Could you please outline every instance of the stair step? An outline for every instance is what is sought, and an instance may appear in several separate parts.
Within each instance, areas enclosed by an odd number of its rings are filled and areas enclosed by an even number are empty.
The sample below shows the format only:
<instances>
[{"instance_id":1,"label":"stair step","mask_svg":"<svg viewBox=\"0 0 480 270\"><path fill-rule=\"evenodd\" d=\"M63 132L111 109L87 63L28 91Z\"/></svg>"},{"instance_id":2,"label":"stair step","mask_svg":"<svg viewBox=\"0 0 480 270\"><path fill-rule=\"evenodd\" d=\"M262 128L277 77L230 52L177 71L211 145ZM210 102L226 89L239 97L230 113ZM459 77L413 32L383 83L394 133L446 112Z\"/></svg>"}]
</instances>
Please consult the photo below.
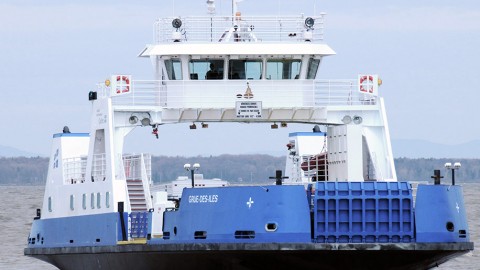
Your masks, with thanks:
<instances>
[{"instance_id":1,"label":"stair step","mask_svg":"<svg viewBox=\"0 0 480 270\"><path fill-rule=\"evenodd\" d=\"M128 190L128 193L131 194L145 194L144 190Z\"/></svg>"},{"instance_id":2,"label":"stair step","mask_svg":"<svg viewBox=\"0 0 480 270\"><path fill-rule=\"evenodd\" d=\"M145 199L145 196L143 195L134 195L130 194L129 198L134 199L140 199L138 198L142 199Z\"/></svg>"}]
</instances>

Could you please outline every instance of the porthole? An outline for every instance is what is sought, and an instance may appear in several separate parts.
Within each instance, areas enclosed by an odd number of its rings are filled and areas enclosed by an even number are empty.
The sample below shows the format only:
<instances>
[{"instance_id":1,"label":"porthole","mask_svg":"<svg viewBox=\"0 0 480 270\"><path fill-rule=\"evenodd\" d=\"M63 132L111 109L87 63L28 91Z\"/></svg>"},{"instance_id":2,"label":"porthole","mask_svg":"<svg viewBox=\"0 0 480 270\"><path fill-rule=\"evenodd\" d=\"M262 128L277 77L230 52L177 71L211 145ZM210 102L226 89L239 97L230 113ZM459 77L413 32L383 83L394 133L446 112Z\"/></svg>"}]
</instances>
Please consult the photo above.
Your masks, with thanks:
<instances>
[{"instance_id":1,"label":"porthole","mask_svg":"<svg viewBox=\"0 0 480 270\"><path fill-rule=\"evenodd\" d=\"M449 232L453 232L454 230L454 225L453 223L449 221L448 223L447 221L446 228Z\"/></svg>"},{"instance_id":2,"label":"porthole","mask_svg":"<svg viewBox=\"0 0 480 270\"><path fill-rule=\"evenodd\" d=\"M269 222L271 223L267 223L265 226L265 230L268 232L275 232L277 230L278 226L276 222Z\"/></svg>"}]
</instances>

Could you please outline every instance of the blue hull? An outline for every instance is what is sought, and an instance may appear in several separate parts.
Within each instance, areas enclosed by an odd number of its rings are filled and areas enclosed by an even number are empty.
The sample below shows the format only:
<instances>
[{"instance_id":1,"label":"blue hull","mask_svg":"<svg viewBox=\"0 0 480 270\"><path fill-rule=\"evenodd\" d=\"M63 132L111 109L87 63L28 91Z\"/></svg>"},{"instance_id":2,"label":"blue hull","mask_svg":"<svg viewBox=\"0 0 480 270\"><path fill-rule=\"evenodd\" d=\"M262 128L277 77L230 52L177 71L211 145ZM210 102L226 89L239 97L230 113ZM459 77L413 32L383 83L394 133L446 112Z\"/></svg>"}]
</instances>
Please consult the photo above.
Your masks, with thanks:
<instances>
[{"instance_id":1,"label":"blue hull","mask_svg":"<svg viewBox=\"0 0 480 270\"><path fill-rule=\"evenodd\" d=\"M163 214L163 238L151 238L151 213L113 213L53 219L39 219L34 221L25 254L44 260L62 269L87 269L96 268L119 269L283 269L287 267L306 267L317 269L428 269L474 249L469 239L462 196L461 186L428 185L419 186L414 210L410 183L404 182L320 182L313 187L295 186L267 186L185 189L179 207ZM139 238L144 242L138 245L124 240Z\"/></svg>"}]
</instances>

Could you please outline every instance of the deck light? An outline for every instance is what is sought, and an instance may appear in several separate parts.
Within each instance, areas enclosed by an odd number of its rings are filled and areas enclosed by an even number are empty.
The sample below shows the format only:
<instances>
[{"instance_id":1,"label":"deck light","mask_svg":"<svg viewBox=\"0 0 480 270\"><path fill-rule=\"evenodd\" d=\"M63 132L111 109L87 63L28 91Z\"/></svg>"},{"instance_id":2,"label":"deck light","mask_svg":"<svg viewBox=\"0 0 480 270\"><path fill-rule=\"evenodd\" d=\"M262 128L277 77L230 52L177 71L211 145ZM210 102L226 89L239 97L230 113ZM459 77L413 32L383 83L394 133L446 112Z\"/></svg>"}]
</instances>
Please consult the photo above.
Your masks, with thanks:
<instances>
[{"instance_id":1,"label":"deck light","mask_svg":"<svg viewBox=\"0 0 480 270\"><path fill-rule=\"evenodd\" d=\"M271 125L271 129L278 129L278 125L274 122L275 123Z\"/></svg>"},{"instance_id":2,"label":"deck light","mask_svg":"<svg viewBox=\"0 0 480 270\"><path fill-rule=\"evenodd\" d=\"M194 172L198 170L200 168L200 164L198 163L194 163L192 168L191 164L188 163L184 165L184 169L187 171L190 171L191 173L192 189L194 186Z\"/></svg>"},{"instance_id":3,"label":"deck light","mask_svg":"<svg viewBox=\"0 0 480 270\"><path fill-rule=\"evenodd\" d=\"M208 128L208 124L207 123L203 123L203 121L201 124L202 128Z\"/></svg>"},{"instance_id":4,"label":"deck light","mask_svg":"<svg viewBox=\"0 0 480 270\"><path fill-rule=\"evenodd\" d=\"M444 164L445 168L451 170L452 174L452 185L455 185L455 170L457 170L461 167L461 163L459 162L455 162L452 167L452 163L448 162Z\"/></svg>"},{"instance_id":5,"label":"deck light","mask_svg":"<svg viewBox=\"0 0 480 270\"><path fill-rule=\"evenodd\" d=\"M281 127L283 128L287 127L287 122L281 122Z\"/></svg>"},{"instance_id":6,"label":"deck light","mask_svg":"<svg viewBox=\"0 0 480 270\"><path fill-rule=\"evenodd\" d=\"M188 127L191 129L196 129L196 126L194 122L193 124Z\"/></svg>"}]
</instances>

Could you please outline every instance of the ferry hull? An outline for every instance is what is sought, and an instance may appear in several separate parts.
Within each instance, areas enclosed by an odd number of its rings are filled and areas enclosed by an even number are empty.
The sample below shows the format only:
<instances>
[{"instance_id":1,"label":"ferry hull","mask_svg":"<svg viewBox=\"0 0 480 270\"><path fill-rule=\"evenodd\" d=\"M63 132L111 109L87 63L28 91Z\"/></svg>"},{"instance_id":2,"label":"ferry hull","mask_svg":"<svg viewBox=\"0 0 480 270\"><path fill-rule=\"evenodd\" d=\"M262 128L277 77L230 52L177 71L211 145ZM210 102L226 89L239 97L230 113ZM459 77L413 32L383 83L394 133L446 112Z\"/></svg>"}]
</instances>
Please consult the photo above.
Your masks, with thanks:
<instances>
[{"instance_id":1,"label":"ferry hull","mask_svg":"<svg viewBox=\"0 0 480 270\"><path fill-rule=\"evenodd\" d=\"M123 245L95 247L43 248L25 248L25 254L50 263L61 269L70 270L97 269L243 269L284 269L291 266L297 269L402 269L429 269L437 266L448 260L461 255L473 249L473 242L463 243L425 243L393 244L318 244L288 243L276 244L224 243L146 245Z\"/></svg>"}]
</instances>

